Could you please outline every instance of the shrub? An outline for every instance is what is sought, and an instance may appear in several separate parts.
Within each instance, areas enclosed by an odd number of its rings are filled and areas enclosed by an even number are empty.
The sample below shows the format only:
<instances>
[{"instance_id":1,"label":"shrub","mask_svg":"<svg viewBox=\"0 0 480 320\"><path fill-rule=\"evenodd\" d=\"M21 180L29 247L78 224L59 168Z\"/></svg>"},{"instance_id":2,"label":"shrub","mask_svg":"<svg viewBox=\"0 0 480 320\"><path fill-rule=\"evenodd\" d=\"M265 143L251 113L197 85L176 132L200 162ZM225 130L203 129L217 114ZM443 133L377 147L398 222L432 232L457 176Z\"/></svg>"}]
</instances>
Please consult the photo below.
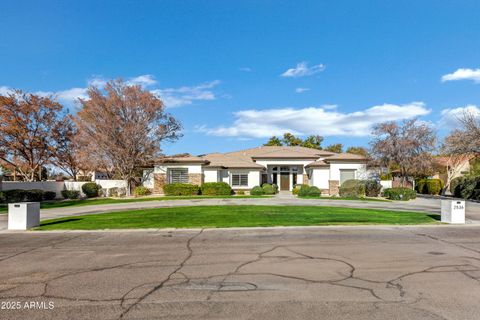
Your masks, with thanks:
<instances>
[{"instance_id":1,"label":"shrub","mask_svg":"<svg viewBox=\"0 0 480 320\"><path fill-rule=\"evenodd\" d=\"M93 182L89 182L82 185L82 190L84 194L85 194L87 198L98 197L101 186Z\"/></svg>"},{"instance_id":2,"label":"shrub","mask_svg":"<svg viewBox=\"0 0 480 320\"><path fill-rule=\"evenodd\" d=\"M66 199L78 199L80 195L80 191L76 190L69 190L65 189L61 191L62 196Z\"/></svg>"},{"instance_id":3,"label":"shrub","mask_svg":"<svg viewBox=\"0 0 480 320\"><path fill-rule=\"evenodd\" d=\"M170 196L183 196L198 195L199 193L199 187L198 185L179 183L175 183L171 184L167 184L163 186L164 191L165 195Z\"/></svg>"},{"instance_id":4,"label":"shrub","mask_svg":"<svg viewBox=\"0 0 480 320\"><path fill-rule=\"evenodd\" d=\"M456 177L458 178L454 178L450 183L450 191L453 196L455 193L455 189L458 185L463 183L465 179L464 177Z\"/></svg>"},{"instance_id":5,"label":"shrub","mask_svg":"<svg viewBox=\"0 0 480 320\"><path fill-rule=\"evenodd\" d=\"M305 185L301 185L301 186L298 192L298 196L301 197L319 197L321 194L321 190L318 188L314 186Z\"/></svg>"},{"instance_id":6,"label":"shrub","mask_svg":"<svg viewBox=\"0 0 480 320\"><path fill-rule=\"evenodd\" d=\"M309 187L308 185L304 184L297 184L297 186L296 184L292 190L292 194L294 195L298 195L301 188L304 187Z\"/></svg>"},{"instance_id":7,"label":"shrub","mask_svg":"<svg viewBox=\"0 0 480 320\"><path fill-rule=\"evenodd\" d=\"M270 184L265 183L265 184L262 185L262 187L264 194L268 195L272 195L276 194L276 191L274 187Z\"/></svg>"},{"instance_id":8,"label":"shrub","mask_svg":"<svg viewBox=\"0 0 480 320\"><path fill-rule=\"evenodd\" d=\"M44 191L39 189L33 189L31 190L27 190L25 191L25 195L26 201L39 202L43 200Z\"/></svg>"},{"instance_id":9,"label":"shrub","mask_svg":"<svg viewBox=\"0 0 480 320\"><path fill-rule=\"evenodd\" d=\"M236 193L238 195L245 195L245 191L243 190L237 190Z\"/></svg>"},{"instance_id":10,"label":"shrub","mask_svg":"<svg viewBox=\"0 0 480 320\"><path fill-rule=\"evenodd\" d=\"M0 191L0 203L5 203L6 201L6 197L4 192Z\"/></svg>"},{"instance_id":11,"label":"shrub","mask_svg":"<svg viewBox=\"0 0 480 320\"><path fill-rule=\"evenodd\" d=\"M276 194L279 192L279 188L277 184L272 184L273 189L274 187L275 193Z\"/></svg>"},{"instance_id":12,"label":"shrub","mask_svg":"<svg viewBox=\"0 0 480 320\"><path fill-rule=\"evenodd\" d=\"M232 189L228 183L222 182L210 182L206 183L201 184L201 194L203 195L220 196L227 195L231 195L232 193Z\"/></svg>"},{"instance_id":13,"label":"shrub","mask_svg":"<svg viewBox=\"0 0 480 320\"><path fill-rule=\"evenodd\" d=\"M416 181L416 185L415 189L416 189L418 193L425 194L437 195L440 194L444 186L443 180L439 179L420 179Z\"/></svg>"},{"instance_id":14,"label":"shrub","mask_svg":"<svg viewBox=\"0 0 480 320\"><path fill-rule=\"evenodd\" d=\"M151 193L150 189L147 188L143 186L137 186L136 188L135 186L134 192L135 196L143 196L150 195Z\"/></svg>"},{"instance_id":15,"label":"shrub","mask_svg":"<svg viewBox=\"0 0 480 320\"><path fill-rule=\"evenodd\" d=\"M56 198L56 192L52 191L47 191L45 192L44 192L43 196L43 200L48 200L46 201L53 200Z\"/></svg>"},{"instance_id":16,"label":"shrub","mask_svg":"<svg viewBox=\"0 0 480 320\"><path fill-rule=\"evenodd\" d=\"M347 180L340 186L339 191L339 195L343 197L364 197L365 195L365 184L363 181L359 180L351 179L352 180Z\"/></svg>"},{"instance_id":17,"label":"shrub","mask_svg":"<svg viewBox=\"0 0 480 320\"><path fill-rule=\"evenodd\" d=\"M385 190L384 191L384 196L389 199L394 200L402 200L406 201L408 200L415 199L416 198L416 194L415 190L412 189L399 187L400 188L389 188Z\"/></svg>"},{"instance_id":18,"label":"shrub","mask_svg":"<svg viewBox=\"0 0 480 320\"><path fill-rule=\"evenodd\" d=\"M365 195L368 197L378 197L380 194L382 187L382 186L378 181L374 180L366 180L365 183Z\"/></svg>"},{"instance_id":19,"label":"shrub","mask_svg":"<svg viewBox=\"0 0 480 320\"><path fill-rule=\"evenodd\" d=\"M467 199L475 199L478 195L476 191L478 189L480 189L480 177L465 177L455 182L457 183L454 190L454 196L457 197Z\"/></svg>"},{"instance_id":20,"label":"shrub","mask_svg":"<svg viewBox=\"0 0 480 320\"><path fill-rule=\"evenodd\" d=\"M250 192L251 195L264 195L264 191L262 187L258 186L256 186L252 188Z\"/></svg>"},{"instance_id":21,"label":"shrub","mask_svg":"<svg viewBox=\"0 0 480 320\"><path fill-rule=\"evenodd\" d=\"M13 190L8 190L4 191L4 193L6 200L7 203L18 202L22 202L25 198L26 192L25 190L17 189L11 189Z\"/></svg>"},{"instance_id":22,"label":"shrub","mask_svg":"<svg viewBox=\"0 0 480 320\"><path fill-rule=\"evenodd\" d=\"M392 180L392 174L390 173L384 173L386 174L381 174L380 176L380 180L385 180L387 181Z\"/></svg>"}]
</instances>

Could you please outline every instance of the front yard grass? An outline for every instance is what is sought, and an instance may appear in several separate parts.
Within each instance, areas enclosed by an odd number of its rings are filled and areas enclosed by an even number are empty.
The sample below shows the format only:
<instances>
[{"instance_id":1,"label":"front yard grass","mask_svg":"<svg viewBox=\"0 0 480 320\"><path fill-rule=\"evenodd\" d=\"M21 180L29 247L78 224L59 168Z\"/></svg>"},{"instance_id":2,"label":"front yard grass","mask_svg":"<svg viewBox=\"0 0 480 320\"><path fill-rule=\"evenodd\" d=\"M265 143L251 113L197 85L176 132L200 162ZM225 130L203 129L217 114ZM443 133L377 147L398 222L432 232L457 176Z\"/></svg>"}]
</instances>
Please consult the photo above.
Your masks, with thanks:
<instances>
[{"instance_id":1,"label":"front yard grass","mask_svg":"<svg viewBox=\"0 0 480 320\"><path fill-rule=\"evenodd\" d=\"M131 198L126 199L110 198L81 199L75 200L59 200L46 202L42 202L40 206L42 210L45 209L67 207L78 206L99 205L103 204L124 203L138 202L153 201L176 200L206 199L225 198L264 198L269 196L255 196L251 195L229 196L203 196L171 196L153 197ZM8 204L0 204L0 214L8 212Z\"/></svg>"},{"instance_id":2,"label":"front yard grass","mask_svg":"<svg viewBox=\"0 0 480 320\"><path fill-rule=\"evenodd\" d=\"M68 217L43 221L36 230L84 230L107 229L156 228L207 228L230 227L257 227L290 226L346 225L377 224L399 225L418 224L428 224L437 223L438 215L431 215L425 213L367 209L332 207L306 206L253 206L202 206L180 207L147 209Z\"/></svg>"}]
</instances>

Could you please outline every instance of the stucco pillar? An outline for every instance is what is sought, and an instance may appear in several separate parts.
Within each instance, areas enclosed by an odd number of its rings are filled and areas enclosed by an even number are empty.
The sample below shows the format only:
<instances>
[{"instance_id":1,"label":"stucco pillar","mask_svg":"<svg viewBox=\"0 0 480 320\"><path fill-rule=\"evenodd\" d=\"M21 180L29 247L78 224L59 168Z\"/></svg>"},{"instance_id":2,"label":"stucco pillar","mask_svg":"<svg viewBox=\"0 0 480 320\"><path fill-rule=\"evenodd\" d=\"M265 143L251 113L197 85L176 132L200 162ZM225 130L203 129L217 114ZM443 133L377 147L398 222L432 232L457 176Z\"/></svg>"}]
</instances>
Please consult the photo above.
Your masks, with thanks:
<instances>
[{"instance_id":1,"label":"stucco pillar","mask_svg":"<svg viewBox=\"0 0 480 320\"><path fill-rule=\"evenodd\" d=\"M167 175L164 173L155 173L153 174L154 180L153 194L163 194L164 192L163 187L167 182Z\"/></svg>"},{"instance_id":2,"label":"stucco pillar","mask_svg":"<svg viewBox=\"0 0 480 320\"><path fill-rule=\"evenodd\" d=\"M340 182L337 180L329 180L329 195L332 196L338 196L339 194L339 188Z\"/></svg>"}]
</instances>

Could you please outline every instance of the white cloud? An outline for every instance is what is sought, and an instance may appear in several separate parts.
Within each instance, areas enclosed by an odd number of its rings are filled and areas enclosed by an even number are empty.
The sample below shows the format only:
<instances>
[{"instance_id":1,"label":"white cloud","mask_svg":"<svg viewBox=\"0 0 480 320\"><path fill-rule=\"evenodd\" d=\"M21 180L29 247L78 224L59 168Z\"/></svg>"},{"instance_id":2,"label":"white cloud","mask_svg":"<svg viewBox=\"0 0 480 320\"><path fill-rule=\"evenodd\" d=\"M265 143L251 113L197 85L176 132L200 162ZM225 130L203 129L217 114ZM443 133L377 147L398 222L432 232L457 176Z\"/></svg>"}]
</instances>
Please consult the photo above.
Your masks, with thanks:
<instances>
[{"instance_id":1,"label":"white cloud","mask_svg":"<svg viewBox=\"0 0 480 320\"><path fill-rule=\"evenodd\" d=\"M473 105L466 105L465 107L449 108L443 109L441 112L440 125L449 127L450 128L454 128L458 127L459 123L459 119L466 113L470 113L474 115L480 119L480 107Z\"/></svg>"},{"instance_id":2,"label":"white cloud","mask_svg":"<svg viewBox=\"0 0 480 320\"><path fill-rule=\"evenodd\" d=\"M326 136L366 136L370 134L372 125L381 121L394 121L413 118L431 113L422 102L413 102L403 105L385 104L371 107L365 110L347 113L343 113L336 110L330 105L319 107L309 107L300 109L288 108L282 108L259 110L244 110L233 113L236 119L232 125L209 128L205 126L197 127L197 131L216 136L235 136L261 138L269 137L273 135L281 135L287 131L298 135L315 134Z\"/></svg>"},{"instance_id":3,"label":"white cloud","mask_svg":"<svg viewBox=\"0 0 480 320\"><path fill-rule=\"evenodd\" d=\"M149 87L150 92L160 98L167 107L176 107L193 104L196 101L209 101L217 99L213 89L220 84L219 80L207 82L194 86L186 86L175 88L164 88L166 89L152 87L158 83L153 76L148 74L130 78L125 82L129 85L139 85L143 88ZM84 99L88 99L88 87L94 86L102 90L109 80L99 76L95 76L88 80L85 87L76 87L56 92L50 91L38 91L33 93L43 96L54 96L63 104L70 106L77 102L79 98ZM0 86L0 94L9 94L14 90L7 86Z\"/></svg>"},{"instance_id":4,"label":"white cloud","mask_svg":"<svg viewBox=\"0 0 480 320\"><path fill-rule=\"evenodd\" d=\"M295 91L297 93L303 93L311 90L309 89L311 88L296 88Z\"/></svg>"},{"instance_id":5,"label":"white cloud","mask_svg":"<svg viewBox=\"0 0 480 320\"><path fill-rule=\"evenodd\" d=\"M461 69L458 69L454 72L449 74L443 75L441 79L443 83L444 82L449 81L468 80L472 80L476 83L480 83L480 69L459 68Z\"/></svg>"},{"instance_id":6,"label":"white cloud","mask_svg":"<svg viewBox=\"0 0 480 320\"><path fill-rule=\"evenodd\" d=\"M195 86L185 86L177 88L171 88L159 89L151 90L151 92L159 97L164 102L166 106L172 108L191 104L195 101L205 101L214 100L217 98L215 93L211 90L215 87L220 84L220 80L213 80L215 81L208 82Z\"/></svg>"},{"instance_id":7,"label":"white cloud","mask_svg":"<svg viewBox=\"0 0 480 320\"><path fill-rule=\"evenodd\" d=\"M87 90L87 88L73 88L66 90L57 92L54 94L60 101L68 103L72 103L77 102L79 98L84 99L88 99Z\"/></svg>"},{"instance_id":8,"label":"white cloud","mask_svg":"<svg viewBox=\"0 0 480 320\"><path fill-rule=\"evenodd\" d=\"M241 71L246 72L252 72L253 70L249 67L242 67L238 69Z\"/></svg>"},{"instance_id":9,"label":"white cloud","mask_svg":"<svg viewBox=\"0 0 480 320\"><path fill-rule=\"evenodd\" d=\"M323 64L314 65L310 67L309 67L307 62L304 61L297 64L294 68L290 68L280 75L282 77L295 77L293 78L307 76L315 74L325 70L325 65Z\"/></svg>"},{"instance_id":10,"label":"white cloud","mask_svg":"<svg viewBox=\"0 0 480 320\"><path fill-rule=\"evenodd\" d=\"M145 74L147 75L142 75L135 77L129 79L126 83L129 85L138 85L144 88L145 87L151 86L157 84L157 81L156 81L154 76L153 75Z\"/></svg>"},{"instance_id":11,"label":"white cloud","mask_svg":"<svg viewBox=\"0 0 480 320\"><path fill-rule=\"evenodd\" d=\"M13 89L9 87L5 86L0 86L0 95L7 95L13 93Z\"/></svg>"}]
</instances>

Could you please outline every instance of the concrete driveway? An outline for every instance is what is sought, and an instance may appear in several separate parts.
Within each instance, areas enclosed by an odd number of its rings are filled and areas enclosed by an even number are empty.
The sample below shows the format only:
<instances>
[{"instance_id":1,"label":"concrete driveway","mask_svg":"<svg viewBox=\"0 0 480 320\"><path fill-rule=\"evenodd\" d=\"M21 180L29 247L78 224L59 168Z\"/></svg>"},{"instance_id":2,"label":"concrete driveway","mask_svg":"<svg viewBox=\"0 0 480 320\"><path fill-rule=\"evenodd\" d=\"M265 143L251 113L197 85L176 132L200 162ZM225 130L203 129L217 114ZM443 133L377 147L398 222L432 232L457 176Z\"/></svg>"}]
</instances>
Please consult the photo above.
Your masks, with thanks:
<instances>
[{"instance_id":1,"label":"concrete driveway","mask_svg":"<svg viewBox=\"0 0 480 320\"><path fill-rule=\"evenodd\" d=\"M424 198L419 198L405 202L400 201L388 202L361 201L343 200L313 199L303 199L294 197L289 194L280 194L275 197L265 198L231 198L179 200L171 200L142 202L122 203L99 205L69 207L41 210L41 220L80 215L109 212L116 211L142 209L180 206L237 205L268 205L291 206L333 206L359 208L365 208L408 211L415 211L431 213L440 213L440 209L441 203L440 199ZM480 223L480 203L468 202L466 206L466 213L467 223ZM7 214L0 216L0 230L6 230L7 224Z\"/></svg>"},{"instance_id":2,"label":"concrete driveway","mask_svg":"<svg viewBox=\"0 0 480 320\"><path fill-rule=\"evenodd\" d=\"M341 320L358 319L480 319L480 225L464 226L402 227L332 227L208 230L161 231L157 230L96 232L29 232L0 234L0 319L337 319Z\"/></svg>"}]
</instances>

